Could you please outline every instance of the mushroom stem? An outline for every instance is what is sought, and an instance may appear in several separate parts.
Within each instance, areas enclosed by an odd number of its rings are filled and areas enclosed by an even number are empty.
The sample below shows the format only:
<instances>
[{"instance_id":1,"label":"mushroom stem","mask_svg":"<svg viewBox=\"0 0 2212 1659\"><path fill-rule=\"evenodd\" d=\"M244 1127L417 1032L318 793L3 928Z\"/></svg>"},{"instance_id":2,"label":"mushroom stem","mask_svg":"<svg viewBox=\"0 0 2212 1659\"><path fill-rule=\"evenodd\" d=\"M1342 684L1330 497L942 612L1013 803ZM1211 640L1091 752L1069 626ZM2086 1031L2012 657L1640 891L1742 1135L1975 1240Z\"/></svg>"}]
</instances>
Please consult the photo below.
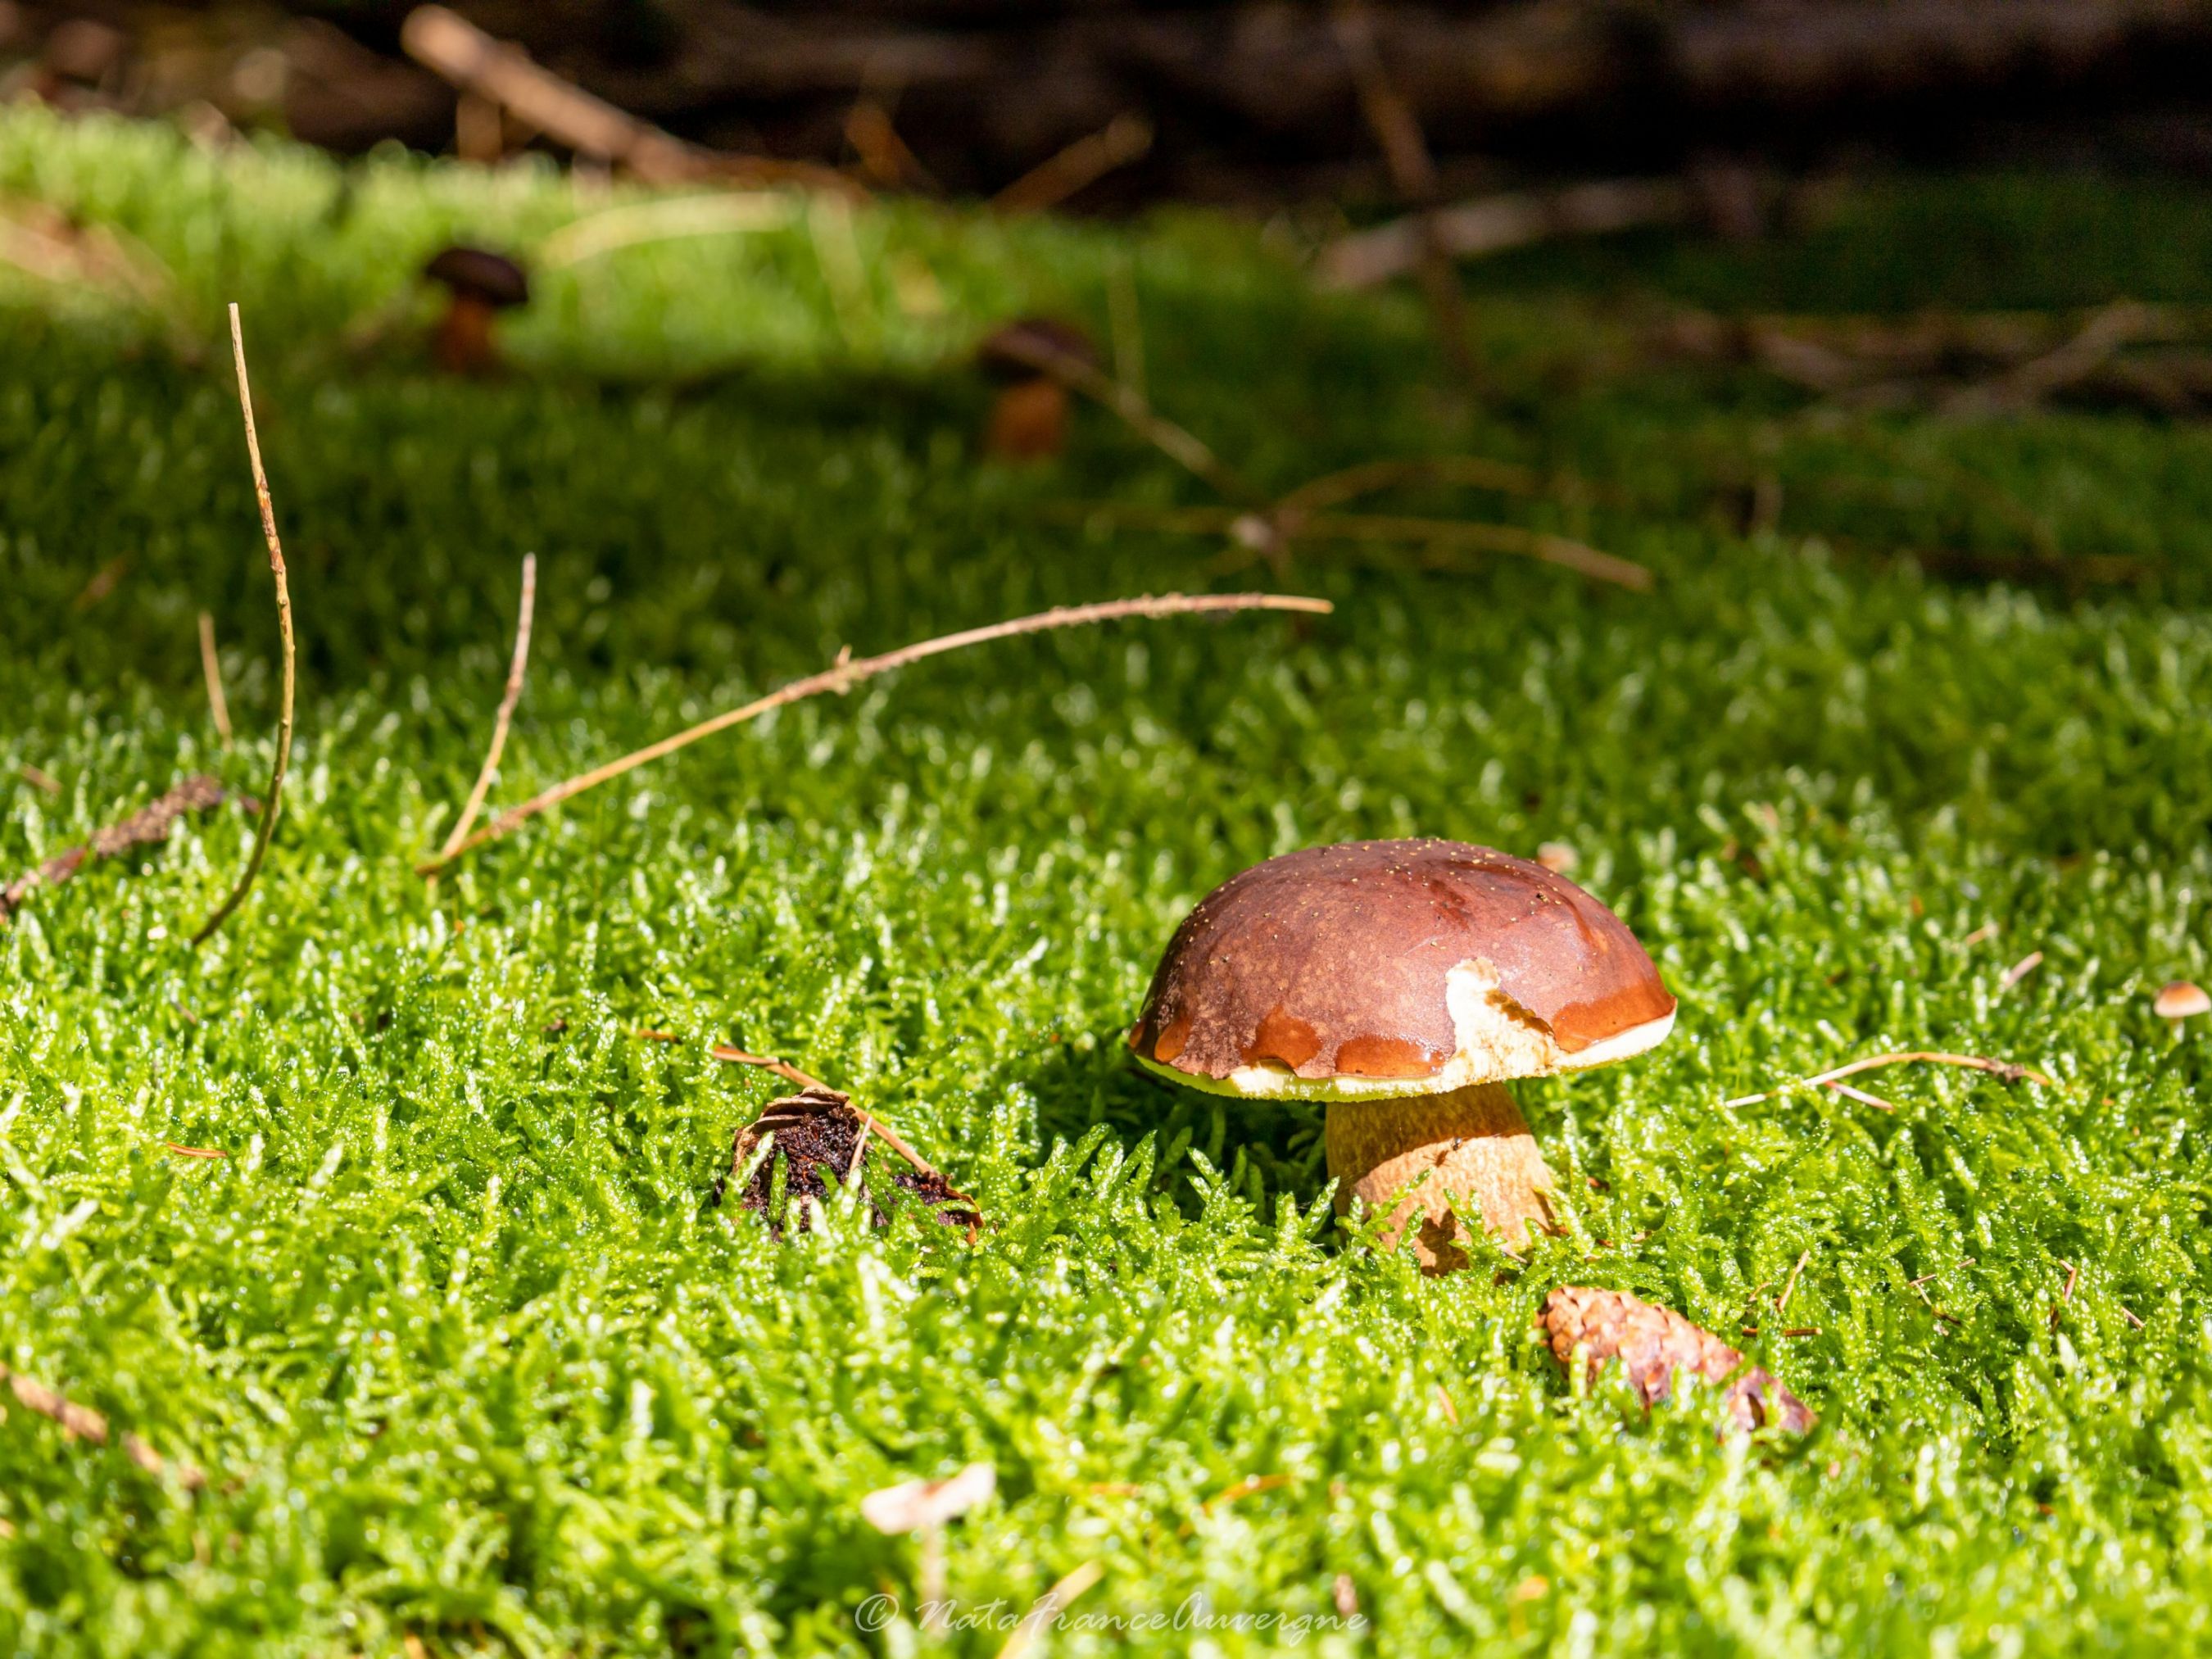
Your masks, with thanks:
<instances>
[{"instance_id":1,"label":"mushroom stem","mask_svg":"<svg viewBox=\"0 0 2212 1659\"><path fill-rule=\"evenodd\" d=\"M487 372L496 365L497 355L491 334L496 310L481 298L465 293L455 293L440 322L434 343L434 355L440 366L451 374L472 374Z\"/></svg>"},{"instance_id":2,"label":"mushroom stem","mask_svg":"<svg viewBox=\"0 0 2212 1659\"><path fill-rule=\"evenodd\" d=\"M1043 376L1019 381L1001 390L994 403L986 438L986 451L999 459L1020 462L1054 459L1064 450L1069 416L1069 395L1060 382Z\"/></svg>"},{"instance_id":3,"label":"mushroom stem","mask_svg":"<svg viewBox=\"0 0 2212 1659\"><path fill-rule=\"evenodd\" d=\"M1324 1128L1328 1168L1338 1182L1334 1206L1342 1214L1356 1196L1377 1210L1393 1205L1383 1239L1392 1248L1418 1211L1415 1250L1425 1272L1441 1274L1468 1264L1462 1224L1451 1210L1454 1200L1479 1208L1486 1229L1510 1249L1524 1248L1530 1228L1548 1231L1553 1224L1545 1195L1553 1184L1549 1171L1511 1093L1501 1084L1484 1084L1431 1095L1329 1103ZM1430 1177L1413 1193L1403 1190L1425 1172Z\"/></svg>"}]
</instances>

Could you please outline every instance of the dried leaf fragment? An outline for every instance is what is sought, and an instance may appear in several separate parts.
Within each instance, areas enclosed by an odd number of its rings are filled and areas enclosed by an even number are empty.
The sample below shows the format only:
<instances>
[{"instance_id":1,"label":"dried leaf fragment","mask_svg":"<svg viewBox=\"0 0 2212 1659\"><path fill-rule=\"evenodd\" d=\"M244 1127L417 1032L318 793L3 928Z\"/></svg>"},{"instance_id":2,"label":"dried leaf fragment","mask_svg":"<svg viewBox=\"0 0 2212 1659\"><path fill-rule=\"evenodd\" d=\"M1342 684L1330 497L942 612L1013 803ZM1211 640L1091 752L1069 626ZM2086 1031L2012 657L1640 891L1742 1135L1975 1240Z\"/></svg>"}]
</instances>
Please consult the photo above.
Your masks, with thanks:
<instances>
[{"instance_id":1,"label":"dried leaf fragment","mask_svg":"<svg viewBox=\"0 0 2212 1659\"><path fill-rule=\"evenodd\" d=\"M915 1480L876 1491L862 1498L860 1506L864 1519L883 1534L890 1534L910 1533L940 1525L988 1499L995 1491L995 1468L990 1463L973 1462L944 1480Z\"/></svg>"},{"instance_id":2,"label":"dried leaf fragment","mask_svg":"<svg viewBox=\"0 0 2212 1659\"><path fill-rule=\"evenodd\" d=\"M1593 1380L1607 1364L1619 1360L1647 1406L1668 1399L1674 1371L1683 1370L1717 1384L1733 1377L1722 1399L1733 1425L1747 1431L1773 1422L1800 1434L1813 1426L1815 1415L1761 1367L1746 1367L1742 1353L1674 1311L1656 1306L1627 1293L1581 1286L1561 1286L1548 1296L1540 1317L1555 1358L1571 1372L1579 1349Z\"/></svg>"}]
</instances>

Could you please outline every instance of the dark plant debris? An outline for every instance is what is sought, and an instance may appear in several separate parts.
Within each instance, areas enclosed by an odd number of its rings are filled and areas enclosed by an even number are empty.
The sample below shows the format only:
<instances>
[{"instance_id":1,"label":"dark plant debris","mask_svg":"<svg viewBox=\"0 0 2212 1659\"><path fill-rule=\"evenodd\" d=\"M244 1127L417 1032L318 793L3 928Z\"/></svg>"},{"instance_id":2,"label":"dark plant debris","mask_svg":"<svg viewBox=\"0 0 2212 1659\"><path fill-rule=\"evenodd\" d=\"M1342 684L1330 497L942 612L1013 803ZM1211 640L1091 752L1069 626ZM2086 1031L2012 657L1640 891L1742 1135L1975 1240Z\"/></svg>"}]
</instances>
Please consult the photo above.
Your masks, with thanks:
<instances>
[{"instance_id":1,"label":"dark plant debris","mask_svg":"<svg viewBox=\"0 0 2212 1659\"><path fill-rule=\"evenodd\" d=\"M841 1187L851 1179L857 1166L865 1170L870 1142L884 1146L906 1166L892 1169L890 1182L913 1195L944 1224L967 1227L972 1233L981 1223L974 1203L876 1120L852 1105L847 1094L818 1085L772 1102L757 1120L737 1132L729 1173L717 1182L712 1200L718 1205L769 1135L774 1135L774 1152L761 1163L737 1195L739 1205L769 1218L772 1230L781 1237L783 1221L805 1198L827 1201L833 1182ZM785 1170L783 1205L775 1205L775 1175L778 1164ZM795 1211L795 1226L803 1232L810 1225L802 1206ZM872 1215L878 1225L889 1220L880 1206L871 1204Z\"/></svg>"}]
</instances>

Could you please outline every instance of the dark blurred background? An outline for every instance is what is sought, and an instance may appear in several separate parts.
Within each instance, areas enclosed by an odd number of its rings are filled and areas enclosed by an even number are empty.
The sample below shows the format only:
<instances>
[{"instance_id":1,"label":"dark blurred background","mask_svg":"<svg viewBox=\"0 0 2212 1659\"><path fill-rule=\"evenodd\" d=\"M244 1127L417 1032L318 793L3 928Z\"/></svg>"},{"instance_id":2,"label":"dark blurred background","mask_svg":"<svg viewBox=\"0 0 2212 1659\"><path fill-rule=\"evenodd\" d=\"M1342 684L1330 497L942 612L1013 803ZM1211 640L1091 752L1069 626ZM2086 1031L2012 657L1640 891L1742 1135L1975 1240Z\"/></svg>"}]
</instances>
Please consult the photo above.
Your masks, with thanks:
<instances>
[{"instance_id":1,"label":"dark blurred background","mask_svg":"<svg viewBox=\"0 0 2212 1659\"><path fill-rule=\"evenodd\" d=\"M2069 167L2212 175L2212 7L2186 0L1522 0L1449 8L1397 3L1049 3L1045 0L871 0L741 5L721 0L455 0L453 12L491 41L520 49L555 86L588 93L702 151L833 167L866 185L1113 211L1165 199L1254 207L1402 199L1409 180L1384 161L1388 132L1417 131L1434 161L1422 189L1452 197L1566 176L1666 176L1717 167L1795 176L1882 164ZM0 94L179 119L210 142L264 128L347 153L388 142L488 160L532 147L620 167L559 120L550 134L512 99L468 89L468 76L428 68L395 0L185 7L110 0L0 1ZM445 55L477 49L448 31Z\"/></svg>"}]
</instances>

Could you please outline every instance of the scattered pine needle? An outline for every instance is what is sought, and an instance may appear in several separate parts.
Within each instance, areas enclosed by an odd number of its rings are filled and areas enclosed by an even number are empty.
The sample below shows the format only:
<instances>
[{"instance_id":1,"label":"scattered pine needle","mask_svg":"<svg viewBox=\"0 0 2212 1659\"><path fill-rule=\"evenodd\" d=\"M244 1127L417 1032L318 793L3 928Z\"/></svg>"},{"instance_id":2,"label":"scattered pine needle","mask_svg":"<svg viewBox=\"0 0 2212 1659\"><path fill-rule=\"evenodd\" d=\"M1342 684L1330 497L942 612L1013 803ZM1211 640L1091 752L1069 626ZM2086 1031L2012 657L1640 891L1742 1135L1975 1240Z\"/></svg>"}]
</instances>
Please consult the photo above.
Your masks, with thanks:
<instances>
[{"instance_id":1,"label":"scattered pine needle","mask_svg":"<svg viewBox=\"0 0 2212 1659\"><path fill-rule=\"evenodd\" d=\"M69 1436L98 1444L107 1444L112 1436L109 1422L100 1413L70 1401L59 1392L0 1364L0 1380L4 1380L16 1401L27 1409L58 1423ZM137 1435L126 1432L116 1443L134 1464L158 1478L173 1474L186 1489L197 1490L205 1486L205 1475L189 1462L167 1460Z\"/></svg>"},{"instance_id":2,"label":"scattered pine needle","mask_svg":"<svg viewBox=\"0 0 2212 1659\"><path fill-rule=\"evenodd\" d=\"M2052 1089L2061 1086L2056 1079L2033 1067L1988 1058L1935 1051L1899 1051L1864 1057L1825 1073L1759 1092L1723 1101L1722 1106L1729 1108L1762 1103L1797 1088L1827 1085L1865 1071L1900 1064L1933 1064L1964 1067L1985 1072L2008 1083L2031 1081Z\"/></svg>"},{"instance_id":3,"label":"scattered pine needle","mask_svg":"<svg viewBox=\"0 0 2212 1659\"><path fill-rule=\"evenodd\" d=\"M17 768L18 775L23 781L52 797L59 797L64 791L61 783L50 774L33 763L26 762L19 763Z\"/></svg>"},{"instance_id":4,"label":"scattered pine needle","mask_svg":"<svg viewBox=\"0 0 2212 1659\"><path fill-rule=\"evenodd\" d=\"M540 246L537 264L541 270L560 270L629 246L677 239L748 233L785 228L794 219L796 204L792 196L781 192L753 191L675 198L605 209L569 222L550 234Z\"/></svg>"},{"instance_id":5,"label":"scattered pine needle","mask_svg":"<svg viewBox=\"0 0 2212 1659\"><path fill-rule=\"evenodd\" d=\"M165 1140L161 1143L168 1152L178 1156L193 1159L213 1160L225 1159L230 1155L224 1150L197 1147Z\"/></svg>"},{"instance_id":6,"label":"scattered pine needle","mask_svg":"<svg viewBox=\"0 0 2212 1659\"><path fill-rule=\"evenodd\" d=\"M228 752L234 748L234 738L217 649L212 614L203 610L198 616L198 633L201 656L211 717L224 751Z\"/></svg>"},{"instance_id":7,"label":"scattered pine needle","mask_svg":"<svg viewBox=\"0 0 2212 1659\"><path fill-rule=\"evenodd\" d=\"M1245 594L1148 596L1054 610L920 641L878 656L840 660L829 669L786 685L735 709L725 712L630 754L554 786L501 816L439 858L418 867L418 874L433 875L470 851L510 833L528 819L580 793L718 732L790 704L829 692L844 693L859 683L930 657L996 640L1115 620L1263 610L1326 615L1334 608L1328 600L1291 595Z\"/></svg>"},{"instance_id":8,"label":"scattered pine needle","mask_svg":"<svg viewBox=\"0 0 2212 1659\"><path fill-rule=\"evenodd\" d=\"M1790 1274L1788 1279L1775 1304L1778 1316L1784 1311L1812 1253L1809 1246L1801 1255Z\"/></svg>"},{"instance_id":9,"label":"scattered pine needle","mask_svg":"<svg viewBox=\"0 0 2212 1659\"><path fill-rule=\"evenodd\" d=\"M231 893L191 939L195 948L213 935L243 901L262 867L278 816L292 743L295 682L295 649L287 572L258 444L238 305L233 301L228 311L246 436L259 513L276 590L283 658L277 744L270 781L246 867Z\"/></svg>"},{"instance_id":10,"label":"scattered pine needle","mask_svg":"<svg viewBox=\"0 0 2212 1659\"><path fill-rule=\"evenodd\" d=\"M2044 953L2039 950L2031 952L2007 969L2000 977L1999 991L2008 991L2039 967L2044 960Z\"/></svg>"},{"instance_id":11,"label":"scattered pine needle","mask_svg":"<svg viewBox=\"0 0 2212 1659\"><path fill-rule=\"evenodd\" d=\"M1314 478L1285 494L1277 503L1278 514L1309 513L1332 507L1360 496L1390 489L1419 486L1454 486L1486 489L1519 496L1579 494L1587 487L1562 485L1548 481L1530 467L1480 456L1387 458L1361 463Z\"/></svg>"},{"instance_id":12,"label":"scattered pine needle","mask_svg":"<svg viewBox=\"0 0 2212 1659\"><path fill-rule=\"evenodd\" d=\"M474 824L494 780L524 684L532 629L538 569L534 552L524 556L517 628L508 677L497 711L488 751L462 811L438 856L441 861L450 859Z\"/></svg>"}]
</instances>

